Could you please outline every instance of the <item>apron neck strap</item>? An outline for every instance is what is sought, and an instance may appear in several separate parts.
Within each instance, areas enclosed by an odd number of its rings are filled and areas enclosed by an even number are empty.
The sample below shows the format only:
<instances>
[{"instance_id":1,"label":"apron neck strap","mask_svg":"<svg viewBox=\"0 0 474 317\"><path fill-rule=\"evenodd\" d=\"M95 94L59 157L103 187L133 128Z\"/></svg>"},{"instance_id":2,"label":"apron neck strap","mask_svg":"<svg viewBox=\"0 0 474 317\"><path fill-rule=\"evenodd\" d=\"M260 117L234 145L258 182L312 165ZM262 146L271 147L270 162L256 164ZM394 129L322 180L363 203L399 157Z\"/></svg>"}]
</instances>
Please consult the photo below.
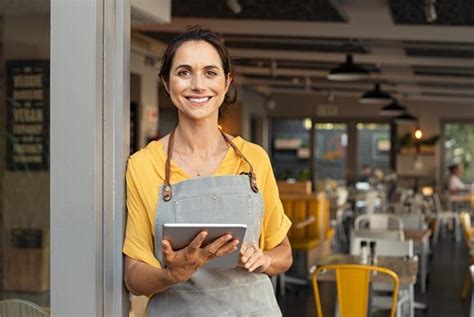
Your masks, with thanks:
<instances>
[{"instance_id":1,"label":"apron neck strap","mask_svg":"<svg viewBox=\"0 0 474 317\"><path fill-rule=\"evenodd\" d=\"M170 183L170 169L172 154L174 146L174 140L175 128L171 133L169 137L167 152L167 159L165 165L165 178L163 188L163 197L164 201L170 201L172 197L172 189Z\"/></svg>"},{"instance_id":2,"label":"apron neck strap","mask_svg":"<svg viewBox=\"0 0 474 317\"><path fill-rule=\"evenodd\" d=\"M171 166L170 168L174 144L174 139L176 128L171 133L169 137L167 153L167 159L165 165L165 178L163 188L163 201L170 201L172 198L172 188L170 182ZM239 149L225 133L219 127L219 130L224 138L228 145L231 146L238 156L244 160L249 166L249 172L247 173L244 172L240 174L245 174L249 176L251 190L258 193L258 190L255 173L254 173L252 164L248 160L242 153Z\"/></svg>"}]
</instances>

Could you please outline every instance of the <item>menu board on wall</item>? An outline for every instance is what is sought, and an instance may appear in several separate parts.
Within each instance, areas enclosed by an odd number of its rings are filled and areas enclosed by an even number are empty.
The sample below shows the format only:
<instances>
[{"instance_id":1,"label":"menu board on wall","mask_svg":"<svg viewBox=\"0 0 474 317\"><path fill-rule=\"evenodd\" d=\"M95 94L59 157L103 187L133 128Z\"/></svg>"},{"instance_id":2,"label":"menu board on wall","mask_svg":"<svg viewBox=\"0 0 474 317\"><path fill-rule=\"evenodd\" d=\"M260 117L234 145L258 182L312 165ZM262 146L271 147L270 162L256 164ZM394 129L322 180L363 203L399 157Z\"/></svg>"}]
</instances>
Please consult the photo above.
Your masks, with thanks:
<instances>
[{"instance_id":1,"label":"menu board on wall","mask_svg":"<svg viewBox=\"0 0 474 317\"><path fill-rule=\"evenodd\" d=\"M6 161L7 169L12 171L27 170L48 170L49 164L49 61L45 60L12 60L6 62L6 128L6 142L7 146L6 153Z\"/></svg>"}]
</instances>

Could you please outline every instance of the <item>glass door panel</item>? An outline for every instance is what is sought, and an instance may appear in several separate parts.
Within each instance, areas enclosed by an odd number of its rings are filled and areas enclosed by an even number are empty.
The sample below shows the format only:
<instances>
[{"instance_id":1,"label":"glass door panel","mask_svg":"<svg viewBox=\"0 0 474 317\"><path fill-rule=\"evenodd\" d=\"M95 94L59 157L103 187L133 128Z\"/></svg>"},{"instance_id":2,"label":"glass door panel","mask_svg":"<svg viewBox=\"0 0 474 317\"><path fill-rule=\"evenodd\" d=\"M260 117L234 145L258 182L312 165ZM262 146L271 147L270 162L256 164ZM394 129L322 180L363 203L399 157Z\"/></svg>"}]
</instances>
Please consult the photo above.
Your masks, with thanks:
<instances>
[{"instance_id":1,"label":"glass door panel","mask_svg":"<svg viewBox=\"0 0 474 317\"><path fill-rule=\"evenodd\" d=\"M334 180L341 184L346 184L346 153L348 142L347 125L343 123L315 123L315 170L316 178L319 182L327 179Z\"/></svg>"},{"instance_id":2,"label":"glass door panel","mask_svg":"<svg viewBox=\"0 0 474 317\"><path fill-rule=\"evenodd\" d=\"M360 179L364 178L368 175L364 175L364 170L369 170L369 166L373 173L373 171L377 169L386 174L391 171L390 162L390 150L391 146L390 137L390 125L387 123L356 123L357 133L357 178Z\"/></svg>"},{"instance_id":3,"label":"glass door panel","mask_svg":"<svg viewBox=\"0 0 474 317\"><path fill-rule=\"evenodd\" d=\"M0 248L1 268L0 299L18 298L32 302L47 309L50 305L50 169L49 161L50 79L50 1L19 1L8 1L1 5L0 20L0 104L0 129L1 133L0 152L0 222L1 239Z\"/></svg>"}]
</instances>

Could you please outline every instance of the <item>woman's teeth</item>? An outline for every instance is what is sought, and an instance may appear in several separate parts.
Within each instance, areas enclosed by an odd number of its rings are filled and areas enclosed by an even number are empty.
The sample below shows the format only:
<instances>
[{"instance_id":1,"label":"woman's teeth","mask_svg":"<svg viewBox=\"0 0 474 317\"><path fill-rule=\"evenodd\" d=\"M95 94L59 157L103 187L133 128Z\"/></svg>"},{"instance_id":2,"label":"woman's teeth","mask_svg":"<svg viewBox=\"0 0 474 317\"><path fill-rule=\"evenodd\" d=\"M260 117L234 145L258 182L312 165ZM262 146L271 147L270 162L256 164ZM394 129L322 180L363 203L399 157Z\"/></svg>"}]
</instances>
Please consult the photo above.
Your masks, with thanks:
<instances>
[{"instance_id":1,"label":"woman's teeth","mask_svg":"<svg viewBox=\"0 0 474 317\"><path fill-rule=\"evenodd\" d=\"M211 98L209 97L195 98L191 97L187 99L194 103L202 103L206 102Z\"/></svg>"}]
</instances>

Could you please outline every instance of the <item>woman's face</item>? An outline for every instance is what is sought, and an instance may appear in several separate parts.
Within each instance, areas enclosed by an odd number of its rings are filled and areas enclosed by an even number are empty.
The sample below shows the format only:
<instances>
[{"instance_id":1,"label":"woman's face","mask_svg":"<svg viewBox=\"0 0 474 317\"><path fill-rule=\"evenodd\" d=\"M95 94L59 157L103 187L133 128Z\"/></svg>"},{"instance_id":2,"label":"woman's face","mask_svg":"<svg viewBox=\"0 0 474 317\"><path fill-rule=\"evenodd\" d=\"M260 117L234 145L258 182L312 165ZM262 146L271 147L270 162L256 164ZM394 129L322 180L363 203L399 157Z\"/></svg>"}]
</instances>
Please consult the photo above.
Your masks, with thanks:
<instances>
[{"instance_id":1,"label":"woman's face","mask_svg":"<svg viewBox=\"0 0 474 317\"><path fill-rule=\"evenodd\" d=\"M221 58L215 48L210 44L205 41L187 41L178 48L175 54L171 67L169 80L167 89L170 95L171 101L177 108L180 114L194 120L198 120L215 116L216 120L218 116L218 109L222 104L232 79L230 75L226 77L223 70Z\"/></svg>"}]
</instances>

